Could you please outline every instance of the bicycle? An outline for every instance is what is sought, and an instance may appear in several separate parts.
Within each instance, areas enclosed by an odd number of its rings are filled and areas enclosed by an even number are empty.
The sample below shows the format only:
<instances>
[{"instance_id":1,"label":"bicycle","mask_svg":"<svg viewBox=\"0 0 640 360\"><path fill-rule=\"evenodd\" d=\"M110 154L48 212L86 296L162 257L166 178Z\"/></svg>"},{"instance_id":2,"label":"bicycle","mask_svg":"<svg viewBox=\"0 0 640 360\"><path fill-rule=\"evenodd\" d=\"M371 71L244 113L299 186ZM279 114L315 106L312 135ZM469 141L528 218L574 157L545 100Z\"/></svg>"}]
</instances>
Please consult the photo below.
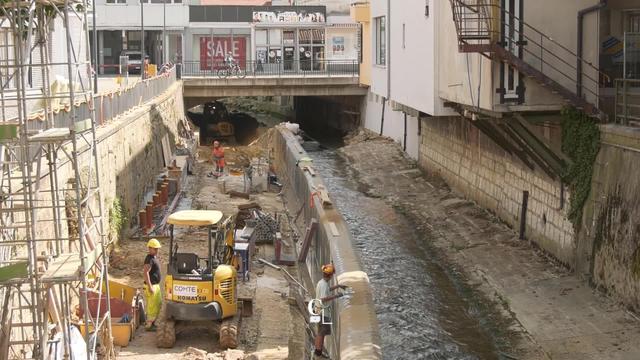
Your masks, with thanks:
<instances>
[{"instance_id":1,"label":"bicycle","mask_svg":"<svg viewBox=\"0 0 640 360\"><path fill-rule=\"evenodd\" d=\"M240 79L247 77L246 76L246 71L241 68L237 63L233 63L235 64L228 65L222 68L218 69L217 74L220 79L225 79L229 77L230 76L235 76Z\"/></svg>"}]
</instances>

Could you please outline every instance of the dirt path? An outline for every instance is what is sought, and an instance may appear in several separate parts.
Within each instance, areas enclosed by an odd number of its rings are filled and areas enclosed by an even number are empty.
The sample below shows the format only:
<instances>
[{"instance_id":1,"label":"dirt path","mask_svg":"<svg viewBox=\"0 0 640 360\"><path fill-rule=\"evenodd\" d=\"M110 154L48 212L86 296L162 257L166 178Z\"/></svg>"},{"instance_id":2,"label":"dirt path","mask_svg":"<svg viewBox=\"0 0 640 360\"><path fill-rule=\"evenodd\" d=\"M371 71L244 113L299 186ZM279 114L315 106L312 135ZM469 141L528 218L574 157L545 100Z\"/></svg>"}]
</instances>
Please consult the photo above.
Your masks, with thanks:
<instances>
[{"instance_id":1,"label":"dirt path","mask_svg":"<svg viewBox=\"0 0 640 360\"><path fill-rule=\"evenodd\" d=\"M264 266L256 260L262 257L270 261L274 258L273 245L258 245L252 263L253 268L248 281L239 281L238 296L254 298L253 316L243 318L240 333L240 350L253 355L252 359L276 360L289 358L289 354L300 354L304 345L304 332L299 330L302 321L295 308L288 305L289 284L281 272ZM283 212L283 205L275 192L266 192L251 195L251 199L233 198L226 194L221 193L218 179L206 176L212 169L212 165L204 161L198 161L194 175L190 176L184 187L186 194L177 209L213 209L222 211L226 215L236 213L238 205L251 201L259 203L263 210L269 213ZM118 358L135 360L194 359L198 357L186 352L191 347L210 353L220 352L217 335L195 330L179 333L174 349L156 349L154 333L139 328L133 341L126 347L119 350ZM122 242L112 254L110 277L138 288L143 286L142 268L146 249L146 242L133 238ZM206 232L191 228L184 230L176 231L176 237L180 242L180 250L204 254L207 250ZM260 154L258 150L239 147L227 150L227 157L231 163ZM243 180L241 176L226 176L226 189L242 190ZM165 265L168 260L166 245L159 254L163 276L166 270ZM239 352L235 352L233 356L220 354L220 359L237 358ZM200 152L205 155L209 150L201 147ZM296 348L289 350L290 344ZM210 358L217 358L211 353Z\"/></svg>"}]
</instances>

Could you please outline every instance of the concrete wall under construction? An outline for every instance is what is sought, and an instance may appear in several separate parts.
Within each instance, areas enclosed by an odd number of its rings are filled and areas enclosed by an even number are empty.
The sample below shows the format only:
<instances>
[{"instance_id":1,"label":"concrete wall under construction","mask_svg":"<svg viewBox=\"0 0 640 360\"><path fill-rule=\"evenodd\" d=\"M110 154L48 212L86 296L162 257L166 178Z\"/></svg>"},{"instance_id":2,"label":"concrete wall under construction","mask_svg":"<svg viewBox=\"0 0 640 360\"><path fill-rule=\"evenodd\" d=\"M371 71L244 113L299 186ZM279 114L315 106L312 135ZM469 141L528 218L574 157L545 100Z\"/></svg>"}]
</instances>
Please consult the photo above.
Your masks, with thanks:
<instances>
[{"instance_id":1,"label":"concrete wall under construction","mask_svg":"<svg viewBox=\"0 0 640 360\"><path fill-rule=\"evenodd\" d=\"M318 230L312 239L305 265L310 277L310 282L304 285L313 293L316 283L321 277L321 264L334 263L338 282L352 287L354 293L351 298L338 299L333 316L332 335L326 339L325 344L332 358L345 360L352 359L381 359L381 342L371 289L367 275L363 272L357 255L354 249L349 229L340 213L330 205L323 206L323 201L311 194L324 186L322 178L318 175L313 176L302 169L303 165L312 165L306 160L308 156L292 133L285 129L278 129L271 144L276 170L285 186L285 193L289 209L302 209L298 226L302 231L314 218L318 223Z\"/></svg>"}]
</instances>

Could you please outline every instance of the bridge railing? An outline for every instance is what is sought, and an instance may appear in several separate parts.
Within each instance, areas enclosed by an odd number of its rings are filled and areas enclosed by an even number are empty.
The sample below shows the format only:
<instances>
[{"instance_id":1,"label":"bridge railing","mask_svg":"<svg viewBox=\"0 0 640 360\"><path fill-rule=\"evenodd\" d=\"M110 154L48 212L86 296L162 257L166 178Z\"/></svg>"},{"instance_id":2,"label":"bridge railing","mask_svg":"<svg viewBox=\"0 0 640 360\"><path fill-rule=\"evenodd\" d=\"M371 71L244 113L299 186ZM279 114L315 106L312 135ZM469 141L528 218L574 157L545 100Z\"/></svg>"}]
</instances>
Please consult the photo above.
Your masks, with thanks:
<instances>
[{"instance_id":1,"label":"bridge railing","mask_svg":"<svg viewBox=\"0 0 640 360\"><path fill-rule=\"evenodd\" d=\"M245 61L238 63L240 69L239 74L232 72L228 75L226 74L229 66L223 62L214 62L184 61L181 71L182 77L212 77L227 78L231 79L236 78L245 77L354 77L359 76L359 64L358 60L295 60L288 61L284 60L278 62L270 63L266 63L262 61Z\"/></svg>"}]
</instances>

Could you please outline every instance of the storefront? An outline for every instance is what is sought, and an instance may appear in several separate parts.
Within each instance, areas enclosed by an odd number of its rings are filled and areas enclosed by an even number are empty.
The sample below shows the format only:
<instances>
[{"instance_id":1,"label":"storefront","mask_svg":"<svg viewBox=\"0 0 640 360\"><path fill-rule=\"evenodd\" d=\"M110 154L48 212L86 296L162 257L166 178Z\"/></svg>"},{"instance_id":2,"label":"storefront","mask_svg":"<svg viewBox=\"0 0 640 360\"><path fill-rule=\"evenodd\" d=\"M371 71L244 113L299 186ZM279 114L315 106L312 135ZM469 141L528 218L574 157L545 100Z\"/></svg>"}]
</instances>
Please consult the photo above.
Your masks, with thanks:
<instances>
[{"instance_id":1,"label":"storefront","mask_svg":"<svg viewBox=\"0 0 640 360\"><path fill-rule=\"evenodd\" d=\"M189 25L185 31L185 70L197 72L211 70L223 65L225 56L228 52L240 65L251 73L276 74L291 72L322 72L349 61L357 64L358 56L358 24L327 24L325 6L279 6L259 7L245 6L227 7L215 6L193 6L189 6Z\"/></svg>"},{"instance_id":2,"label":"storefront","mask_svg":"<svg viewBox=\"0 0 640 360\"><path fill-rule=\"evenodd\" d=\"M251 56L251 29L248 23L245 25L237 25L231 28L226 27L196 28L191 28L187 30L187 42L188 55L185 63L186 69L193 68L190 70L206 70L217 69L223 66L227 54L231 55L234 59L243 69L249 67Z\"/></svg>"}]
</instances>

